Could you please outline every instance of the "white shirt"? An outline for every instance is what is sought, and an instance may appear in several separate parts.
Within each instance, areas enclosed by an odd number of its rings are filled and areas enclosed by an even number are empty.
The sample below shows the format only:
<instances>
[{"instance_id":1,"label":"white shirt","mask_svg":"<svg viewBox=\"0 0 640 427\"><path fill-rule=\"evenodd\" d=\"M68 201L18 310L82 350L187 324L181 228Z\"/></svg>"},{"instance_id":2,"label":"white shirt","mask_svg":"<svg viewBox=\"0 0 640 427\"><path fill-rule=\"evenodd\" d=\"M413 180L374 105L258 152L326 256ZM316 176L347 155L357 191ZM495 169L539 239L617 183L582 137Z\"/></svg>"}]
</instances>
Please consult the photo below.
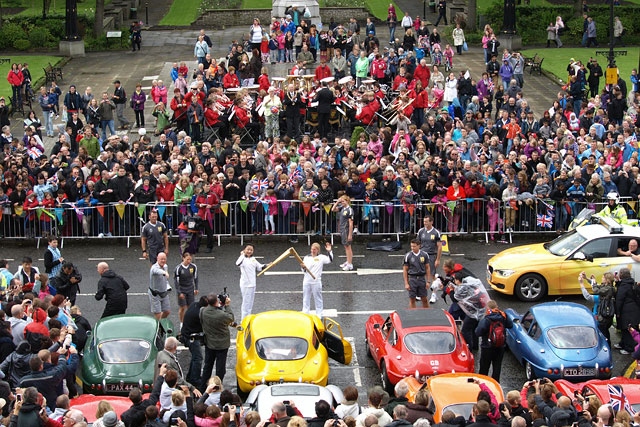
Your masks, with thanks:
<instances>
[{"instance_id":1,"label":"white shirt","mask_svg":"<svg viewBox=\"0 0 640 427\"><path fill-rule=\"evenodd\" d=\"M332 262L333 256L332 250L330 251L328 257L327 255L319 254L316 256L309 254L304 257L303 262L306 267L304 274L304 278L303 283L308 284L321 284L321 277L323 270L323 266ZM309 272L312 273L315 279L313 279Z\"/></svg>"},{"instance_id":2,"label":"white shirt","mask_svg":"<svg viewBox=\"0 0 640 427\"><path fill-rule=\"evenodd\" d=\"M236 265L239 266L241 274L240 279L240 286L249 287L256 287L256 272L261 271L264 267L264 265L258 262L255 257L247 257L243 254L241 254L236 262Z\"/></svg>"}]
</instances>

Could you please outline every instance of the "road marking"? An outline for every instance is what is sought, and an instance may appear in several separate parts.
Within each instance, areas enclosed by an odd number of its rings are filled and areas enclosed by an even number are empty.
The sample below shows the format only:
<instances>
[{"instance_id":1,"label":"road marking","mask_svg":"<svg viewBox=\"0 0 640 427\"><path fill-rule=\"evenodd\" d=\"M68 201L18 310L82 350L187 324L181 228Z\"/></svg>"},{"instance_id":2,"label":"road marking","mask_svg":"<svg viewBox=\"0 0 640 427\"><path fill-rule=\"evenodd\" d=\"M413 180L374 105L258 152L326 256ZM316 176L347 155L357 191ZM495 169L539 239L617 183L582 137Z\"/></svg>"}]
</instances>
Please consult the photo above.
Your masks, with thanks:
<instances>
[{"instance_id":1,"label":"road marking","mask_svg":"<svg viewBox=\"0 0 640 427\"><path fill-rule=\"evenodd\" d=\"M364 255L353 255L353 258L363 258L366 256ZM346 255L339 255L338 258L346 258Z\"/></svg>"},{"instance_id":2,"label":"road marking","mask_svg":"<svg viewBox=\"0 0 640 427\"><path fill-rule=\"evenodd\" d=\"M263 274L266 276L274 275L275 276L298 275L302 275L305 273L301 271L294 272L286 271L268 271ZM358 273L354 270L351 271L325 271L324 270L323 275L330 274L354 274Z\"/></svg>"},{"instance_id":3,"label":"road marking","mask_svg":"<svg viewBox=\"0 0 640 427\"><path fill-rule=\"evenodd\" d=\"M159 77L159 75L156 75L152 76L145 76L141 79L144 80L151 80L158 79Z\"/></svg>"},{"instance_id":4,"label":"road marking","mask_svg":"<svg viewBox=\"0 0 640 427\"><path fill-rule=\"evenodd\" d=\"M465 256L465 254L463 253L459 253L455 254L450 254L447 256L454 256L458 257Z\"/></svg>"},{"instance_id":5,"label":"road marking","mask_svg":"<svg viewBox=\"0 0 640 427\"><path fill-rule=\"evenodd\" d=\"M142 90L149 90L153 88L150 86L147 87L146 85L145 87L141 87Z\"/></svg>"},{"instance_id":6,"label":"road marking","mask_svg":"<svg viewBox=\"0 0 640 427\"><path fill-rule=\"evenodd\" d=\"M487 256L493 256L497 255L497 253L488 253Z\"/></svg>"},{"instance_id":7,"label":"road marking","mask_svg":"<svg viewBox=\"0 0 640 427\"><path fill-rule=\"evenodd\" d=\"M396 274L404 272L402 271L404 270L394 269L376 269L360 268L354 271L360 276L384 274Z\"/></svg>"},{"instance_id":8,"label":"road marking","mask_svg":"<svg viewBox=\"0 0 640 427\"><path fill-rule=\"evenodd\" d=\"M213 256L196 256L195 258L196 260L200 259L204 260L211 259L215 259L215 257Z\"/></svg>"},{"instance_id":9,"label":"road marking","mask_svg":"<svg viewBox=\"0 0 640 427\"><path fill-rule=\"evenodd\" d=\"M407 292L403 289L394 289L390 290L386 289L384 290L323 290L323 294L348 294L355 293L353 294L362 293L375 293L398 292ZM255 294L302 294L302 290L294 290L292 291L256 291Z\"/></svg>"},{"instance_id":10,"label":"road marking","mask_svg":"<svg viewBox=\"0 0 640 427\"><path fill-rule=\"evenodd\" d=\"M392 310L379 310L377 311L340 311L339 310L338 315L363 315L382 314L388 314L392 312ZM400 292L402 291L393 290L391 291L386 291L389 292Z\"/></svg>"},{"instance_id":11,"label":"road marking","mask_svg":"<svg viewBox=\"0 0 640 427\"><path fill-rule=\"evenodd\" d=\"M406 255L404 254L388 254L389 257L403 257Z\"/></svg>"},{"instance_id":12,"label":"road marking","mask_svg":"<svg viewBox=\"0 0 640 427\"><path fill-rule=\"evenodd\" d=\"M88 261L112 261L116 259L114 258L105 258L99 257L97 258L87 258Z\"/></svg>"}]
</instances>

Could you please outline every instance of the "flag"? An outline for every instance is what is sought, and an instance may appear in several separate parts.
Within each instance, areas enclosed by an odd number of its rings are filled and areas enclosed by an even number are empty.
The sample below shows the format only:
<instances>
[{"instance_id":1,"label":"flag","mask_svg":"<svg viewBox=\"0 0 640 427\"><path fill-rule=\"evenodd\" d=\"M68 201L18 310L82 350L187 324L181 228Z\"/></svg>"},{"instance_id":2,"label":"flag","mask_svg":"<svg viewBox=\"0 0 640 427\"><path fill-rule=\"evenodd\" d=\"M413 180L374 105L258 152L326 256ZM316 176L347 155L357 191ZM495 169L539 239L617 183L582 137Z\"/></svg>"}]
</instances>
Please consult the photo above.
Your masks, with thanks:
<instances>
[{"instance_id":1,"label":"flag","mask_svg":"<svg viewBox=\"0 0 640 427\"><path fill-rule=\"evenodd\" d=\"M553 219L551 216L543 214L537 214L537 220L536 224L538 227L547 228L552 228L553 226Z\"/></svg>"},{"instance_id":2,"label":"flag","mask_svg":"<svg viewBox=\"0 0 640 427\"><path fill-rule=\"evenodd\" d=\"M449 210L450 210L451 214L453 214L456 207L456 201L447 201L446 205Z\"/></svg>"},{"instance_id":3,"label":"flag","mask_svg":"<svg viewBox=\"0 0 640 427\"><path fill-rule=\"evenodd\" d=\"M64 223L63 218L64 209L62 208L56 208L54 209L57 220L60 224L62 224Z\"/></svg>"},{"instance_id":4,"label":"flag","mask_svg":"<svg viewBox=\"0 0 640 427\"><path fill-rule=\"evenodd\" d=\"M311 206L311 203L307 202L302 202L302 205L305 216L308 216Z\"/></svg>"},{"instance_id":5,"label":"flag","mask_svg":"<svg viewBox=\"0 0 640 427\"><path fill-rule=\"evenodd\" d=\"M162 205L159 205L157 208L158 215L161 220L162 220L166 209L166 206Z\"/></svg>"},{"instance_id":6,"label":"flag","mask_svg":"<svg viewBox=\"0 0 640 427\"><path fill-rule=\"evenodd\" d=\"M266 180L267 179L263 180L258 179L253 182L251 187L252 189L265 190L268 188L268 181Z\"/></svg>"},{"instance_id":7,"label":"flag","mask_svg":"<svg viewBox=\"0 0 640 427\"><path fill-rule=\"evenodd\" d=\"M137 210L140 217L142 217L146 207L146 204L138 204Z\"/></svg>"},{"instance_id":8,"label":"flag","mask_svg":"<svg viewBox=\"0 0 640 427\"><path fill-rule=\"evenodd\" d=\"M220 207L225 216L228 216L229 204L227 201L222 201Z\"/></svg>"},{"instance_id":9,"label":"flag","mask_svg":"<svg viewBox=\"0 0 640 427\"><path fill-rule=\"evenodd\" d=\"M99 213L103 218L104 216L104 206L102 205L100 205L96 207Z\"/></svg>"},{"instance_id":10,"label":"flag","mask_svg":"<svg viewBox=\"0 0 640 427\"><path fill-rule=\"evenodd\" d=\"M291 206L291 202L289 201L280 201L281 206L283 213L283 215L287 215L288 211Z\"/></svg>"},{"instance_id":11,"label":"flag","mask_svg":"<svg viewBox=\"0 0 640 427\"><path fill-rule=\"evenodd\" d=\"M116 210L120 218L120 219L124 219L125 205L121 203L116 205Z\"/></svg>"},{"instance_id":12,"label":"flag","mask_svg":"<svg viewBox=\"0 0 640 427\"><path fill-rule=\"evenodd\" d=\"M288 179L288 183L289 185L293 185L301 180L301 174L299 170L297 169L295 169L291 174Z\"/></svg>"},{"instance_id":13,"label":"flag","mask_svg":"<svg viewBox=\"0 0 640 427\"><path fill-rule=\"evenodd\" d=\"M635 412L628 399L624 393L620 385L613 385L609 384L608 389L610 397L610 403L612 408L617 412L623 409L629 413L632 417L635 413Z\"/></svg>"},{"instance_id":14,"label":"flag","mask_svg":"<svg viewBox=\"0 0 640 427\"><path fill-rule=\"evenodd\" d=\"M324 209L327 215L330 213L332 206L330 204L326 204L325 206L324 204Z\"/></svg>"},{"instance_id":15,"label":"flag","mask_svg":"<svg viewBox=\"0 0 640 427\"><path fill-rule=\"evenodd\" d=\"M241 200L240 199L239 204L243 212L246 212L247 210L248 203L247 200Z\"/></svg>"}]
</instances>

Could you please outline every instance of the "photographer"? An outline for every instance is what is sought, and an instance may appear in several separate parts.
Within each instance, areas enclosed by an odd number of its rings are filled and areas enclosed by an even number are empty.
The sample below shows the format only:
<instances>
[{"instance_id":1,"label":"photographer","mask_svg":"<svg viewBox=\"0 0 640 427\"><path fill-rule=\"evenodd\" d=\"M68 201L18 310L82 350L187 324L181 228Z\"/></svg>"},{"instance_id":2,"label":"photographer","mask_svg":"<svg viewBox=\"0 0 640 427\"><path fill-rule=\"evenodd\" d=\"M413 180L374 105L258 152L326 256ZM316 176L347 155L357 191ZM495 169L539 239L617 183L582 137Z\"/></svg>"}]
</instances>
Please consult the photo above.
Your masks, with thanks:
<instances>
[{"instance_id":1,"label":"photographer","mask_svg":"<svg viewBox=\"0 0 640 427\"><path fill-rule=\"evenodd\" d=\"M198 384L201 380L202 362L203 360L202 349L204 337L202 326L200 319L200 312L206 308L209 304L207 296L201 296L199 300L192 303L185 312L184 319L180 333L182 343L189 348L191 358L188 372L186 378L187 381L193 384Z\"/></svg>"},{"instance_id":2,"label":"photographer","mask_svg":"<svg viewBox=\"0 0 640 427\"><path fill-rule=\"evenodd\" d=\"M208 298L209 306L202 310L200 317L204 334L205 352L205 358L204 367L200 389L205 391L215 363L216 367L216 375L223 381L226 371L226 363L227 355L231 342L229 327L234 325L234 315L230 307L231 299L225 294L217 295L213 294L209 294Z\"/></svg>"},{"instance_id":3,"label":"photographer","mask_svg":"<svg viewBox=\"0 0 640 427\"><path fill-rule=\"evenodd\" d=\"M71 305L75 305L76 296L79 291L79 284L82 280L82 276L76 267L70 262L65 261L59 274L52 280L52 284L56 289L57 293L62 295L69 299Z\"/></svg>"}]
</instances>

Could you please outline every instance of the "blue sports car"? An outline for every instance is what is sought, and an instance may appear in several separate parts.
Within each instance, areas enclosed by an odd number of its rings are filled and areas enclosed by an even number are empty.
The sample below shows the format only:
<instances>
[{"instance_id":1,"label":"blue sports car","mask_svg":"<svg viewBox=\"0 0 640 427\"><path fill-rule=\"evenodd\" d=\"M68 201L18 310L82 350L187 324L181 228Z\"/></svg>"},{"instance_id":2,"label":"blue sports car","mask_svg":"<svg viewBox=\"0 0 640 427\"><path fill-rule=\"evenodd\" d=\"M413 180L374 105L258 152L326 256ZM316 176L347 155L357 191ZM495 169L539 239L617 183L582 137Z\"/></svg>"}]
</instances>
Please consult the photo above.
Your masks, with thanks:
<instances>
[{"instance_id":1,"label":"blue sports car","mask_svg":"<svg viewBox=\"0 0 640 427\"><path fill-rule=\"evenodd\" d=\"M567 302L550 302L533 306L523 316L511 309L507 309L505 313L513 322L513 328L506 330L507 345L513 354L524 367L528 380L545 377L554 380L563 378L573 382L584 381L595 378L602 379L610 378L613 366L610 348L604 337L597 328L597 323L591 311L583 305Z\"/></svg>"}]
</instances>

